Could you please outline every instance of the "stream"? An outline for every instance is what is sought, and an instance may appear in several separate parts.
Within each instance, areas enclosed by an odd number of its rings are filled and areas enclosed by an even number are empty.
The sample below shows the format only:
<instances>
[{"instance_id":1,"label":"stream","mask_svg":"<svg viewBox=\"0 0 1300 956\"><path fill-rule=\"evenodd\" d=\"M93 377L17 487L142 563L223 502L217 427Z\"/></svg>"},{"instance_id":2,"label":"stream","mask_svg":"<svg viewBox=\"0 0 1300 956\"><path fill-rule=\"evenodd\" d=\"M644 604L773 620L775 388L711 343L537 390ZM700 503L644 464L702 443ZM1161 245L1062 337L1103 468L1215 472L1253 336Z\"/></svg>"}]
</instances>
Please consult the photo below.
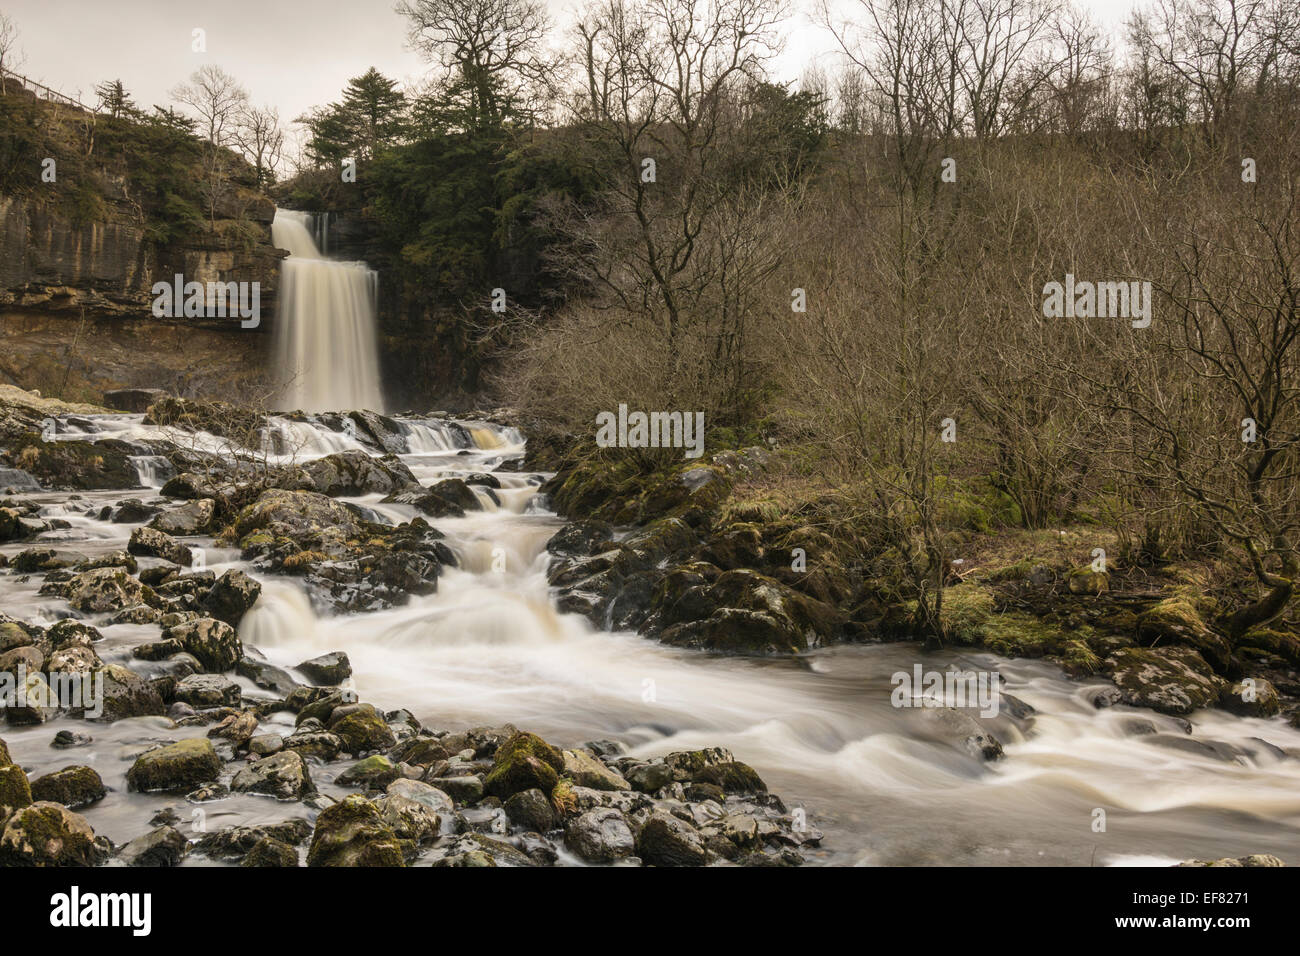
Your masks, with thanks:
<instances>
[{"instance_id":1,"label":"stream","mask_svg":"<svg viewBox=\"0 0 1300 956\"><path fill-rule=\"evenodd\" d=\"M1187 722L1128 707L1094 708L1091 698L1105 680L1073 681L1050 663L947 651L924 655L915 644L845 645L814 650L793 660L724 657L670 647L627 633L597 631L583 616L558 613L547 585L547 540L563 524L537 492L544 476L500 469L523 456L524 437L510 428L466 421L475 447L463 448L444 421L403 419L409 451L401 457L422 483L492 471L503 483L495 501L479 487L485 510L435 522L460 564L444 571L436 592L398 608L344 616L315 609L297 579L260 573L209 538L185 539L205 547L207 569L240 568L262 582L262 596L239 625L242 641L282 668L336 649L348 653L354 672L348 686L383 709L407 708L429 727L451 730L510 722L565 747L612 737L644 757L714 745L726 747L826 835L820 848L806 851L811 864L1130 865L1270 853L1300 865L1300 732L1284 723L1201 710ZM8 748L33 777L78 762L95 767L112 792L81 812L99 832L120 844L146 833L152 810L172 807L197 829L270 822L304 813L302 806L241 793L195 808L170 795L127 793L125 774L135 757L152 743L195 735L161 716L105 724L60 718L44 725L3 728ZM1002 714L986 724L1006 748L1003 759L986 763L934 732L924 710L891 707L892 675L918 664L941 671L953 666L1000 672L1005 690L1037 712L1025 721ZM8 556L41 543L95 555L124 547L135 525L98 520L100 509L132 496L154 501L164 473L146 454L137 459L143 490L24 494L70 526L0 548ZM0 569L0 609L22 620L47 625L73 613L65 600L37 594L43 580ZM143 442L176 435L141 423L140 415L104 415L59 422L59 440L112 437ZM316 421L278 421L298 461L365 445ZM157 625L106 625L104 616L89 619L106 637L97 650L106 662L131 662L132 646L159 638ZM416 510L371 496L346 499L388 524L408 521ZM49 742L63 728L93 735L86 748L57 750ZM312 770L321 792L341 797L334 766ZM294 715L280 712L265 720L259 733L290 733ZM201 434L183 442L217 451L221 441ZM238 677L247 697L272 696ZM1105 833L1093 829L1096 809L1105 810ZM212 862L192 855L186 865Z\"/></svg>"}]
</instances>

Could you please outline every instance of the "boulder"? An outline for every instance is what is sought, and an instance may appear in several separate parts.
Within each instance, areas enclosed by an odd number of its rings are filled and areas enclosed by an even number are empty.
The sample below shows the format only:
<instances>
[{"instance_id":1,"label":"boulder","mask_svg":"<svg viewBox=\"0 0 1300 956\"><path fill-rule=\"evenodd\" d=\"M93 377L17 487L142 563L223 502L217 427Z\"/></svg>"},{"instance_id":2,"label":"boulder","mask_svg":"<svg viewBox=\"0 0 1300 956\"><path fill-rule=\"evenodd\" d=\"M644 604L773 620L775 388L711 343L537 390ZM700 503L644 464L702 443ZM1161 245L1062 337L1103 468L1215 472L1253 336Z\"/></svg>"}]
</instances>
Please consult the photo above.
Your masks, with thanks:
<instances>
[{"instance_id":1,"label":"boulder","mask_svg":"<svg viewBox=\"0 0 1300 956\"><path fill-rule=\"evenodd\" d=\"M298 852L293 846L272 837L264 837L252 846L241 862L241 866L250 867L275 867L282 868L299 866Z\"/></svg>"},{"instance_id":2,"label":"boulder","mask_svg":"<svg viewBox=\"0 0 1300 956\"><path fill-rule=\"evenodd\" d=\"M504 802L504 809L511 822L527 830L539 833L545 833L555 828L558 823L557 815L547 795L538 789L530 789L514 794Z\"/></svg>"},{"instance_id":3,"label":"boulder","mask_svg":"<svg viewBox=\"0 0 1300 956\"><path fill-rule=\"evenodd\" d=\"M625 791L631 789L631 785L620 774L597 759L581 751L563 751L564 773L580 786L598 790L617 791Z\"/></svg>"},{"instance_id":4,"label":"boulder","mask_svg":"<svg viewBox=\"0 0 1300 956\"><path fill-rule=\"evenodd\" d=\"M336 651L303 662L297 665L297 669L315 685L328 685L332 686L340 684L352 675L350 662L346 654L340 651Z\"/></svg>"},{"instance_id":5,"label":"boulder","mask_svg":"<svg viewBox=\"0 0 1300 956\"><path fill-rule=\"evenodd\" d=\"M386 494L418 482L416 477L400 459L392 455L377 459L359 450L349 450L309 461L300 466L299 472L306 477L306 489L331 497L357 496L375 493Z\"/></svg>"},{"instance_id":6,"label":"boulder","mask_svg":"<svg viewBox=\"0 0 1300 956\"><path fill-rule=\"evenodd\" d=\"M369 789L382 789L401 776L400 770L385 756L377 754L358 761L337 777L335 782L341 786L354 786Z\"/></svg>"},{"instance_id":7,"label":"boulder","mask_svg":"<svg viewBox=\"0 0 1300 956\"><path fill-rule=\"evenodd\" d=\"M32 799L39 801L59 803L73 810L96 802L106 796L107 790L97 772L88 766L71 766L39 777L31 783Z\"/></svg>"},{"instance_id":8,"label":"boulder","mask_svg":"<svg viewBox=\"0 0 1300 956\"><path fill-rule=\"evenodd\" d=\"M201 609L208 615L233 627L237 627L244 614L253 607L261 593L261 584L238 569L229 569L220 576L200 604Z\"/></svg>"},{"instance_id":9,"label":"boulder","mask_svg":"<svg viewBox=\"0 0 1300 956\"><path fill-rule=\"evenodd\" d=\"M569 821L565 828L565 841L569 849L584 860L594 863L610 863L620 858L632 855L636 847L635 840L625 817L620 811L612 808L596 808L581 814Z\"/></svg>"},{"instance_id":10,"label":"boulder","mask_svg":"<svg viewBox=\"0 0 1300 956\"><path fill-rule=\"evenodd\" d=\"M211 530L216 511L216 501L211 498L197 498L176 509L160 514L151 521L148 527L172 536L192 536L204 534Z\"/></svg>"},{"instance_id":11,"label":"boulder","mask_svg":"<svg viewBox=\"0 0 1300 956\"><path fill-rule=\"evenodd\" d=\"M547 794L551 793L565 767L562 753L534 734L519 731L497 749L493 765L484 781L485 792L504 799L522 791L535 788Z\"/></svg>"},{"instance_id":12,"label":"boulder","mask_svg":"<svg viewBox=\"0 0 1300 956\"><path fill-rule=\"evenodd\" d=\"M192 790L203 784L216 780L222 768L222 763L209 740L202 738L190 738L155 749L139 756L126 774L130 789L143 792Z\"/></svg>"},{"instance_id":13,"label":"boulder","mask_svg":"<svg viewBox=\"0 0 1300 956\"><path fill-rule=\"evenodd\" d=\"M173 697L177 701L189 704L196 708L203 708L227 706L236 706L240 703L241 692L238 683L218 674L193 674L180 681L176 686Z\"/></svg>"},{"instance_id":14,"label":"boulder","mask_svg":"<svg viewBox=\"0 0 1300 956\"><path fill-rule=\"evenodd\" d=\"M169 825L163 825L131 841L120 849L117 854L117 860L124 865L136 867L174 867L178 865L189 850L188 840L174 827Z\"/></svg>"},{"instance_id":15,"label":"boulder","mask_svg":"<svg viewBox=\"0 0 1300 956\"><path fill-rule=\"evenodd\" d=\"M300 800L316 791L306 762L301 755L293 751L283 751L254 762L237 773L231 784L231 791L264 794L273 796L280 800Z\"/></svg>"},{"instance_id":16,"label":"boulder","mask_svg":"<svg viewBox=\"0 0 1300 956\"><path fill-rule=\"evenodd\" d=\"M367 706L351 711L336 717L332 715L327 729L342 740L344 748L354 754L359 754L386 750L395 745L396 739L391 729L377 712Z\"/></svg>"},{"instance_id":17,"label":"boulder","mask_svg":"<svg viewBox=\"0 0 1300 956\"><path fill-rule=\"evenodd\" d=\"M350 867L405 866L402 843L375 806L359 795L352 795L322 811L317 819L307 860L310 867Z\"/></svg>"},{"instance_id":18,"label":"boulder","mask_svg":"<svg viewBox=\"0 0 1300 956\"><path fill-rule=\"evenodd\" d=\"M221 672L233 669L243 655L242 644L235 628L223 621L212 618L201 618L197 620L176 625L164 631L164 639L177 641L184 650L195 657L208 672Z\"/></svg>"},{"instance_id":19,"label":"boulder","mask_svg":"<svg viewBox=\"0 0 1300 956\"><path fill-rule=\"evenodd\" d=\"M193 556L190 548L182 544L164 532L147 526L142 526L133 530L128 543L128 551L131 555L156 557L176 564L188 566L192 563Z\"/></svg>"},{"instance_id":20,"label":"boulder","mask_svg":"<svg viewBox=\"0 0 1300 956\"><path fill-rule=\"evenodd\" d=\"M99 718L107 723L132 717L162 715L166 713L166 705L155 686L122 665L110 664L97 673L96 678L103 677L103 711Z\"/></svg>"},{"instance_id":21,"label":"boulder","mask_svg":"<svg viewBox=\"0 0 1300 956\"><path fill-rule=\"evenodd\" d=\"M1218 677L1197 651L1189 647L1173 646L1150 648L1121 648L1105 660L1105 667L1120 692L1122 703L1138 707L1149 707L1161 713L1182 716L1217 703L1225 682Z\"/></svg>"},{"instance_id":22,"label":"boulder","mask_svg":"<svg viewBox=\"0 0 1300 956\"><path fill-rule=\"evenodd\" d=\"M50 802L38 802L18 810L8 818L0 835L0 866L96 866L105 860L111 851L111 846L106 840L96 837L90 824L82 817L59 804Z\"/></svg>"},{"instance_id":23,"label":"boulder","mask_svg":"<svg viewBox=\"0 0 1300 956\"><path fill-rule=\"evenodd\" d=\"M684 821L667 813L655 811L644 824L636 840L636 854L648 865L667 867L703 866L707 861L707 854L702 837L694 828Z\"/></svg>"},{"instance_id":24,"label":"boulder","mask_svg":"<svg viewBox=\"0 0 1300 956\"><path fill-rule=\"evenodd\" d=\"M18 766L8 762L0 766L0 807L18 808L30 805L33 801L31 789L26 773Z\"/></svg>"},{"instance_id":25,"label":"boulder","mask_svg":"<svg viewBox=\"0 0 1300 956\"><path fill-rule=\"evenodd\" d=\"M65 586L66 597L74 609L87 613L100 613L120 610L145 602L146 589L124 569L117 567L105 567L84 572L73 577Z\"/></svg>"},{"instance_id":26,"label":"boulder","mask_svg":"<svg viewBox=\"0 0 1300 956\"><path fill-rule=\"evenodd\" d=\"M1222 686L1219 697L1219 706L1232 713L1242 716L1266 718L1277 715L1281 708L1280 698L1277 690L1271 682L1262 678L1245 678L1247 679Z\"/></svg>"}]
</instances>

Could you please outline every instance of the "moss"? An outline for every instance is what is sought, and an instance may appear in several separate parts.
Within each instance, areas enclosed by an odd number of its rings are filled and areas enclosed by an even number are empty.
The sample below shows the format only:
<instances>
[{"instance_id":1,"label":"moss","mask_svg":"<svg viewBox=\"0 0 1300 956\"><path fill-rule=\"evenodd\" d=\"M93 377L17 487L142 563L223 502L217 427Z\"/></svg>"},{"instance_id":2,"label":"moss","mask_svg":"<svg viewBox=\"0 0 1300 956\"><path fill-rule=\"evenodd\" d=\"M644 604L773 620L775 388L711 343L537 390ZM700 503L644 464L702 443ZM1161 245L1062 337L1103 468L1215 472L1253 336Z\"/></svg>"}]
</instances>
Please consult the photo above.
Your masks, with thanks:
<instances>
[{"instance_id":1,"label":"moss","mask_svg":"<svg viewBox=\"0 0 1300 956\"><path fill-rule=\"evenodd\" d=\"M549 795L554 790L564 769L563 753L532 733L519 732L513 735L498 748L492 768L483 781L486 793L505 799L525 790L536 788Z\"/></svg>"},{"instance_id":2,"label":"moss","mask_svg":"<svg viewBox=\"0 0 1300 956\"><path fill-rule=\"evenodd\" d=\"M29 806L32 802L32 794L27 777L20 767L12 764L0 767L0 806L6 806L12 808L19 808Z\"/></svg>"},{"instance_id":3,"label":"moss","mask_svg":"<svg viewBox=\"0 0 1300 956\"><path fill-rule=\"evenodd\" d=\"M353 795L322 811L317 820L307 860L309 867L359 866L364 867L405 866L403 847L393 831L383 821L377 808L359 795Z\"/></svg>"}]
</instances>

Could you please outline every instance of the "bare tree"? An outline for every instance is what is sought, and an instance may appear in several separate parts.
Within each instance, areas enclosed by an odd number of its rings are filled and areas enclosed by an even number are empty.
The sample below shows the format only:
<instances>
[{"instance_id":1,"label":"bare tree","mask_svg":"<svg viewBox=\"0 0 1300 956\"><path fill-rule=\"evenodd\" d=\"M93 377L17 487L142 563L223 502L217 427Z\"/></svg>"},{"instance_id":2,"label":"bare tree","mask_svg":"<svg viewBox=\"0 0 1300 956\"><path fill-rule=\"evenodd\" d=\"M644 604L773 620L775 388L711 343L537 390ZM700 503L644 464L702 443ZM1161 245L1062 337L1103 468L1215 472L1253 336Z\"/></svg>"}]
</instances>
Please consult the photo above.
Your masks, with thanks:
<instances>
[{"instance_id":1,"label":"bare tree","mask_svg":"<svg viewBox=\"0 0 1300 956\"><path fill-rule=\"evenodd\" d=\"M233 77L217 66L209 64L202 67L191 75L189 82L179 85L170 92L173 100L189 107L197 116L210 144L215 147L225 146L240 114L246 107L248 95Z\"/></svg>"},{"instance_id":2,"label":"bare tree","mask_svg":"<svg viewBox=\"0 0 1300 956\"><path fill-rule=\"evenodd\" d=\"M22 61L17 48L18 31L16 23L6 14L0 11L0 93L5 93L5 71L13 71Z\"/></svg>"},{"instance_id":3,"label":"bare tree","mask_svg":"<svg viewBox=\"0 0 1300 956\"><path fill-rule=\"evenodd\" d=\"M284 134L277 111L273 107L259 108L247 106L238 115L232 136L232 140L255 171L258 187L265 187L273 183L283 154Z\"/></svg>"}]
</instances>

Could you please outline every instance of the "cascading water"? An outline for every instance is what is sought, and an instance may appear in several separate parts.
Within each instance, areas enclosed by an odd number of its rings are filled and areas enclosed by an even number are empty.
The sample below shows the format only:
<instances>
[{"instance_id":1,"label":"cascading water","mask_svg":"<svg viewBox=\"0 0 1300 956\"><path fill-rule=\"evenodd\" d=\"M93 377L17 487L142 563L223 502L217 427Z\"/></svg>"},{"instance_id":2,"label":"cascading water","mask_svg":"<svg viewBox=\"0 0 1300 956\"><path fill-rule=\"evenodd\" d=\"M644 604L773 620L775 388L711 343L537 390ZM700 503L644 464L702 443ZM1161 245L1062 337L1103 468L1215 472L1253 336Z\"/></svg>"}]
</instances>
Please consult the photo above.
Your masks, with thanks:
<instances>
[{"instance_id":1,"label":"cascading water","mask_svg":"<svg viewBox=\"0 0 1300 956\"><path fill-rule=\"evenodd\" d=\"M491 423L399 418L403 461L422 484L491 471L500 484L484 510L436 522L458 561L439 580L437 591L385 610L340 614L315 606L299 578L264 573L208 537L186 539L204 548L209 571L243 570L261 581L262 596L239 624L245 648L284 669L327 651L348 653L358 695L382 708L410 707L429 726L448 729L511 721L565 747L600 737L617 737L638 757L715 745L729 748L827 835L815 862L1116 865L1269 853L1300 863L1300 733L1281 718L1241 718L1209 709L1182 720L1126 706L1097 709L1091 700L1104 681L1071 681L1050 663L947 651L926 656L927 668L997 669L1011 693L1036 711L1026 723L1000 714L991 727L1006 746L1006 759L986 764L932 729L925 711L891 707L892 675L914 666L916 647L895 644L834 646L785 661L708 656L619 632L604 632L558 607L548 585L546 541L562 524L537 492L540 476L498 467L523 455L523 435ZM196 730L156 717L94 725L94 751L85 755L112 790L104 800L81 810L98 832L120 843L142 835L143 818L175 801L169 795L128 793L124 775L137 754L159 740L193 737ZM95 516L131 492L93 491L71 496L50 492L28 495L59 528L41 535L40 546L76 549L92 556L126 548L135 523L114 523ZM382 453L321 419L271 420L287 451L273 461L305 460L345 449ZM42 577L0 570L4 612L47 625L69 614L65 600L43 592ZM49 746L53 731L86 727L61 720L57 725L4 726L5 743L34 777L67 766L69 754ZM133 414L59 420L59 439L115 438L143 445L174 436ZM301 804L233 793L207 808L212 825L260 824L302 814ZM96 650L107 661L145 666L131 654L134 645L159 639L157 625L111 623L106 613L90 619L104 635ZM415 517L415 508L374 494L342 499L378 521L396 524ZM316 765L311 777L334 800L354 791L335 782L336 768ZM260 733L292 733L293 713L267 713ZM1110 837L1091 828L1097 807L1108 808ZM236 674L247 697L274 696ZM217 437L198 435L193 447L220 449ZM0 554L11 557L30 543L0 543Z\"/></svg>"},{"instance_id":2,"label":"cascading water","mask_svg":"<svg viewBox=\"0 0 1300 956\"><path fill-rule=\"evenodd\" d=\"M363 262L343 262L324 259L311 235L309 214L290 210L277 210L272 226L273 243L291 254L282 264L275 348L277 368L284 384L279 403L287 410L321 411L343 409L382 410L375 325L378 274Z\"/></svg>"}]
</instances>

